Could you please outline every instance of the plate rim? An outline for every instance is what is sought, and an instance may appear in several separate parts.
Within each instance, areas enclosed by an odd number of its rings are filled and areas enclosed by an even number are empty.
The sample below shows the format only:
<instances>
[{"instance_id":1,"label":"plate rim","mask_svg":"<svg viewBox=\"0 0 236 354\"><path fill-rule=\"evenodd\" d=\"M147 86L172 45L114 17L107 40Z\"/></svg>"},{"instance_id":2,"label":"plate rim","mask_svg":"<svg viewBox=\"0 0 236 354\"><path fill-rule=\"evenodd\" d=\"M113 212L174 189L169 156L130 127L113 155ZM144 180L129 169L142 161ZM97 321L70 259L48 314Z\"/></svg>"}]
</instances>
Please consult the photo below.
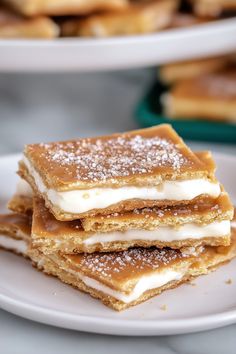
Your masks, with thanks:
<instances>
[{"instance_id":1,"label":"plate rim","mask_svg":"<svg viewBox=\"0 0 236 354\"><path fill-rule=\"evenodd\" d=\"M209 329L212 329L236 323L236 308L225 311L221 311L207 315L197 316L191 318L171 319L160 319L145 320L110 318L87 315L80 315L54 309L46 308L32 303L28 303L23 300L14 298L13 296L4 294L4 287L0 286L0 307L5 310L16 315L41 323L58 327L93 333L103 334L133 336L141 336L164 335L177 334L192 333ZM213 156L217 159L225 159L234 161L236 164L236 156L218 152L213 152ZM0 161L19 158L20 153L13 153L15 154L0 155ZM16 255L14 257L20 257Z\"/></svg>"},{"instance_id":2,"label":"plate rim","mask_svg":"<svg viewBox=\"0 0 236 354\"><path fill-rule=\"evenodd\" d=\"M202 24L196 25L186 28L167 29L156 33L142 35L101 38L62 38L49 40L43 39L9 39L0 40L0 72L85 72L119 70L139 68L161 64L173 61L188 60L195 58L210 56L215 56L232 52L235 48L236 22L236 17L218 20ZM17 51L17 62L12 59ZM217 41L211 40L217 36Z\"/></svg>"},{"instance_id":3,"label":"plate rim","mask_svg":"<svg viewBox=\"0 0 236 354\"><path fill-rule=\"evenodd\" d=\"M47 39L0 39L0 48L6 46L6 47L26 45L26 46L47 47L53 46L55 47L59 47L63 45L72 46L85 46L91 45L99 47L99 46L112 45L116 44L121 45L125 44L127 45L140 43L145 42L154 42L157 40L162 40L169 39L169 37L174 37L182 35L189 36L196 33L203 32L216 29L221 30L225 28L225 26L229 27L236 28L236 16L228 18L215 20L200 24L197 24L190 27L174 28L167 29L154 33L149 33L141 35L117 36L102 38L90 38L74 37L56 38L51 40Z\"/></svg>"},{"instance_id":4,"label":"plate rim","mask_svg":"<svg viewBox=\"0 0 236 354\"><path fill-rule=\"evenodd\" d=\"M94 316L76 315L62 311L44 308L33 304L28 304L23 301L14 299L10 296L0 294L0 304L6 311L37 322L53 325L57 327L78 330L85 332L89 332L101 334L106 334L134 336L142 334L143 336L176 334L191 333L212 329L231 324L236 323L236 309L234 310L223 311L209 315L199 316L193 318L168 320L163 319L159 320L144 320L144 321L124 319L103 318ZM96 326L96 330L92 327L90 326ZM59 322L57 321L64 321L64 323ZM27 313L23 313L26 309ZM131 332L126 332L131 330Z\"/></svg>"}]
</instances>

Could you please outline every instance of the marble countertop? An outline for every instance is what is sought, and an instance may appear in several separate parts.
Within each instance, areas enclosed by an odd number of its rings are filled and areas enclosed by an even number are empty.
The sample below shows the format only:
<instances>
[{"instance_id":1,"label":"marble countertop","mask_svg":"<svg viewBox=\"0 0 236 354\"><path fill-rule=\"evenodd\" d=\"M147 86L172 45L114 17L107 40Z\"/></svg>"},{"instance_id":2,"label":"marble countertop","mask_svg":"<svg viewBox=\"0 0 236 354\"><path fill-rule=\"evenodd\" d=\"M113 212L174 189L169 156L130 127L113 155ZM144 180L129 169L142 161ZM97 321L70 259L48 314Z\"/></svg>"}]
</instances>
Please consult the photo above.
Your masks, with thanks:
<instances>
[{"instance_id":1,"label":"marble countertop","mask_svg":"<svg viewBox=\"0 0 236 354\"><path fill-rule=\"evenodd\" d=\"M25 143L65 139L80 136L95 135L138 128L133 118L133 112L136 103L143 94L155 74L150 70L124 72L83 74L39 74L30 75L16 74L0 74L0 121L1 125L0 134L0 155L21 151ZM171 354L177 353L186 354L235 354L236 342L236 325L231 326L216 330L193 334L162 337L139 338L97 335L60 329L40 324L17 317L0 309L0 354L37 354L88 353L99 354L128 352L132 354L146 353ZM192 147L196 149L204 149L209 148L215 151L223 151L227 153L236 154L236 146L231 145L192 143Z\"/></svg>"},{"instance_id":2,"label":"marble countertop","mask_svg":"<svg viewBox=\"0 0 236 354\"><path fill-rule=\"evenodd\" d=\"M8 354L81 354L87 354L91 353L96 354L121 354L119 353L141 354L145 353L150 354L235 354L236 340L236 325L216 330L193 334L161 337L122 337L99 335L66 330L48 326L29 321L1 311L0 314L0 333L1 353Z\"/></svg>"}]
</instances>

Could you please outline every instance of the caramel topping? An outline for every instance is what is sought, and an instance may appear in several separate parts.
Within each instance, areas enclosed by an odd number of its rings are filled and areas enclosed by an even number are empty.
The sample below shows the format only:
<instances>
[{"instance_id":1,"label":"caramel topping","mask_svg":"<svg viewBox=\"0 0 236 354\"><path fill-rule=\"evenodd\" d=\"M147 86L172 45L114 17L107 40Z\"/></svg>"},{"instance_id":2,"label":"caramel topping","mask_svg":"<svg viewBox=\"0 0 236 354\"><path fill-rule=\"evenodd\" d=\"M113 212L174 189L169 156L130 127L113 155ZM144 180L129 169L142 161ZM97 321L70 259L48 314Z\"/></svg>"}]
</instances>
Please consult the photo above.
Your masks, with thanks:
<instances>
[{"instance_id":1,"label":"caramel topping","mask_svg":"<svg viewBox=\"0 0 236 354\"><path fill-rule=\"evenodd\" d=\"M82 228L80 220L66 221L60 221L55 218L45 206L44 200L35 198L34 201L33 215L32 232L33 237L36 238L37 236L54 237L59 237L68 235L73 234L73 235L86 236L86 234Z\"/></svg>"},{"instance_id":2,"label":"caramel topping","mask_svg":"<svg viewBox=\"0 0 236 354\"><path fill-rule=\"evenodd\" d=\"M153 248L146 249L144 248L135 248L120 252L100 253L73 255L68 257L73 263L77 264L82 271L90 272L89 273L96 277L105 277L112 278L117 280L121 279L137 277L143 274L148 273L163 267L168 266L175 262L191 257L192 255L183 254L179 250L175 250L166 248L161 249Z\"/></svg>"},{"instance_id":3,"label":"caramel topping","mask_svg":"<svg viewBox=\"0 0 236 354\"><path fill-rule=\"evenodd\" d=\"M232 70L226 70L216 73L207 74L194 79L181 82L174 87L173 94L179 96L185 95L189 97L189 96L220 98L226 100L236 99L236 70L230 69Z\"/></svg>"},{"instance_id":4,"label":"caramel topping","mask_svg":"<svg viewBox=\"0 0 236 354\"><path fill-rule=\"evenodd\" d=\"M206 169L199 159L191 152L169 125L162 125L156 127L132 132L96 138L87 138L71 141L43 144L27 145L25 152L30 161L42 176L46 175L45 181L50 187L53 183L58 186L70 183L84 182L103 183L107 181L111 183L117 183L116 179L122 178L124 179L136 176L167 173L178 174L187 170L198 170L205 171Z\"/></svg>"},{"instance_id":5,"label":"caramel topping","mask_svg":"<svg viewBox=\"0 0 236 354\"><path fill-rule=\"evenodd\" d=\"M14 231L18 229L18 230L23 232L26 235L30 236L31 232L31 217L24 215L12 213L13 214L6 214L0 215L0 232L3 232L3 230L9 230L9 233L15 234L15 232Z\"/></svg>"},{"instance_id":6,"label":"caramel topping","mask_svg":"<svg viewBox=\"0 0 236 354\"><path fill-rule=\"evenodd\" d=\"M200 218L210 214L211 218L226 217L228 218L230 214L232 214L233 207L229 198L228 194L223 191L217 199L213 199L204 197L198 200L197 204L180 205L168 207L157 207L138 209L134 209L133 211L120 213L114 213L107 215L102 215L92 216L82 220L82 224L86 226L86 222L91 223L98 227L107 222L117 221L125 219L131 222L134 220L139 220L144 218L148 220L154 220L158 219L161 222L168 218L172 218L176 220L178 218L193 217L197 220Z\"/></svg>"},{"instance_id":7,"label":"caramel topping","mask_svg":"<svg viewBox=\"0 0 236 354\"><path fill-rule=\"evenodd\" d=\"M94 142L88 139L71 143L51 145L43 145L46 151L45 156L48 161L54 161L65 167L75 165L77 173L77 178L83 180L91 179L95 181L100 179L104 180L119 177L126 176L129 174L141 174L151 172L154 167L170 166L178 170L183 164L190 163L178 150L177 146L165 139L155 138L146 139L137 134L137 136L128 138L120 137L103 141L98 139Z\"/></svg>"}]
</instances>

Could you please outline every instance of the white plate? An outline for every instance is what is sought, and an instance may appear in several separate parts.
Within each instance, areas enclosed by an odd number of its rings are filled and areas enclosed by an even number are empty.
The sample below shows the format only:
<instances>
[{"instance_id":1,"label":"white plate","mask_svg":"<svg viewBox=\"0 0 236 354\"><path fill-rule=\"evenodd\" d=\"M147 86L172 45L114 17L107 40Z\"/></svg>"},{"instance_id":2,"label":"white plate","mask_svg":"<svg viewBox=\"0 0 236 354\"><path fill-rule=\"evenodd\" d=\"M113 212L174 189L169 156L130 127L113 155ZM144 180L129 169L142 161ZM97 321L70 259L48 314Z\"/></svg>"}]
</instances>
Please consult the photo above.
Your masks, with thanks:
<instances>
[{"instance_id":1,"label":"white plate","mask_svg":"<svg viewBox=\"0 0 236 354\"><path fill-rule=\"evenodd\" d=\"M167 62L211 55L223 54L236 49L236 18L232 18L183 29L167 30L159 33L148 35L113 38L101 39L72 39L44 40L0 40L0 71L83 71L119 69L141 67L162 64Z\"/></svg>"},{"instance_id":2,"label":"white plate","mask_svg":"<svg viewBox=\"0 0 236 354\"><path fill-rule=\"evenodd\" d=\"M141 305L123 312L118 313L106 307L100 302L62 283L58 280L44 275L31 267L30 263L22 258L3 251L0 254L0 305L3 309L26 318L56 326L90 332L120 335L158 335L186 333L215 328L229 324L236 323L236 260L222 267L212 274L198 278L195 282L197 286L185 285L167 292ZM15 188L16 177L15 173L18 156L0 157L0 197L5 203ZM218 176L236 202L236 190L235 186L236 174L236 158L223 155L216 155L216 160L219 167ZM225 283L230 277L233 281L231 285ZM161 309L162 305L168 306L166 312Z\"/></svg>"}]
</instances>

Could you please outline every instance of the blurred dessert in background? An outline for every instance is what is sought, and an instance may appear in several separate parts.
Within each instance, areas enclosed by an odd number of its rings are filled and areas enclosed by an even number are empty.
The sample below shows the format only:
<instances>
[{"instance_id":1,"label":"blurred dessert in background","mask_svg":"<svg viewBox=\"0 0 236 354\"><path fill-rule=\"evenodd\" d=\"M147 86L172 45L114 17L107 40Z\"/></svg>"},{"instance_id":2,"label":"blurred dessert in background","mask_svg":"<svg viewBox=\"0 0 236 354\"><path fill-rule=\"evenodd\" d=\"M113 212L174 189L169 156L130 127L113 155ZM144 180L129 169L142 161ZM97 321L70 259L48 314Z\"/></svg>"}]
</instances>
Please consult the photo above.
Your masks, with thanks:
<instances>
[{"instance_id":1,"label":"blurred dessert in background","mask_svg":"<svg viewBox=\"0 0 236 354\"><path fill-rule=\"evenodd\" d=\"M234 0L189 0L193 7L194 12L199 16L208 16L216 18L220 16L220 15L224 13L228 13L232 11L236 11L236 1Z\"/></svg>"},{"instance_id":2,"label":"blurred dessert in background","mask_svg":"<svg viewBox=\"0 0 236 354\"><path fill-rule=\"evenodd\" d=\"M27 16L36 16L41 15L60 16L81 14L86 14L97 11L118 10L125 8L128 4L128 0L64 0L49 0L45 1L37 0L3 0L3 2L16 11Z\"/></svg>"},{"instance_id":3,"label":"blurred dessert in background","mask_svg":"<svg viewBox=\"0 0 236 354\"><path fill-rule=\"evenodd\" d=\"M209 58L199 59L188 61L182 61L180 62L167 64L160 67L159 72L159 76L162 82L166 84L171 84L175 82L191 78L196 77L200 75L217 71L226 67L230 64L232 60L230 56L221 56L219 57L213 57Z\"/></svg>"},{"instance_id":4,"label":"blurred dessert in background","mask_svg":"<svg viewBox=\"0 0 236 354\"><path fill-rule=\"evenodd\" d=\"M221 18L227 9L227 15L234 15L234 11L236 6L235 1L219 1L212 2L204 0L199 1L189 0L92 0L65 0L61 1L57 0L39 1L41 0L2 0L1 3L7 7L7 15L1 8L0 21L0 38L53 38L62 36L83 37L101 37L144 34L172 28L187 27L204 23L216 18Z\"/></svg>"},{"instance_id":5,"label":"blurred dessert in background","mask_svg":"<svg viewBox=\"0 0 236 354\"><path fill-rule=\"evenodd\" d=\"M0 6L0 38L43 38L48 39L58 37L59 33L59 27L51 18L44 16L40 15L32 18L29 18L17 13L15 13L3 6Z\"/></svg>"},{"instance_id":6,"label":"blurred dessert in background","mask_svg":"<svg viewBox=\"0 0 236 354\"><path fill-rule=\"evenodd\" d=\"M178 11L173 14L171 22L168 28L179 28L190 27L194 25L202 24L210 21L212 19L208 18L204 18L198 17L194 14L193 13L185 12Z\"/></svg>"},{"instance_id":7,"label":"blurred dessert in background","mask_svg":"<svg viewBox=\"0 0 236 354\"><path fill-rule=\"evenodd\" d=\"M163 29L170 25L174 13L178 8L179 4L179 0L151 0L147 1L138 1L134 2L123 11L117 12L110 12L91 15L85 19L77 18L68 19L62 26L62 35L65 36L101 37L115 36L120 35L144 34L158 31Z\"/></svg>"},{"instance_id":8,"label":"blurred dessert in background","mask_svg":"<svg viewBox=\"0 0 236 354\"><path fill-rule=\"evenodd\" d=\"M236 122L236 69L232 70L227 70L216 73L207 74L196 78L180 81L172 88L164 101L164 106L165 112L168 117L181 118L193 118L213 120L230 121Z\"/></svg>"},{"instance_id":9,"label":"blurred dessert in background","mask_svg":"<svg viewBox=\"0 0 236 354\"><path fill-rule=\"evenodd\" d=\"M234 60L234 56L208 59L204 60L173 64L160 68L160 76L163 82L171 85L168 90L162 97L162 102L164 114L169 118L192 119L200 119L220 121L225 121L236 122L236 68Z\"/></svg>"}]
</instances>

